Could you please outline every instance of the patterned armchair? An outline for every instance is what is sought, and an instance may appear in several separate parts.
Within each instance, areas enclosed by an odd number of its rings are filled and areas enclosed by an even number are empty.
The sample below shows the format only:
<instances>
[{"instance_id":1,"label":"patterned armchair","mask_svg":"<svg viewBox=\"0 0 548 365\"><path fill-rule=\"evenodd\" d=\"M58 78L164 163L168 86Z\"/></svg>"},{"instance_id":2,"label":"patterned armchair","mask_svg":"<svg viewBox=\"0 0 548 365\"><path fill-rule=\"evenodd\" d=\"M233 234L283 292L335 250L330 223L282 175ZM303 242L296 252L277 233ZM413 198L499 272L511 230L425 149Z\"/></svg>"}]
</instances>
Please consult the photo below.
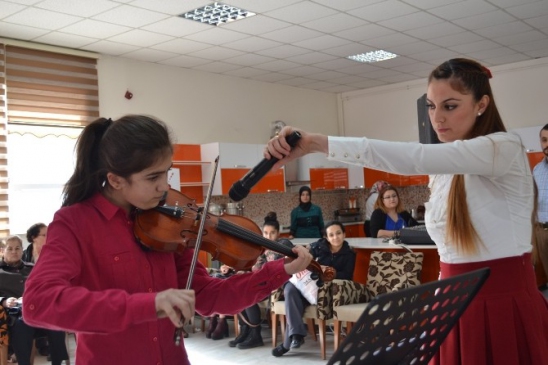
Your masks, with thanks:
<instances>
[{"instance_id":1,"label":"patterned armchair","mask_svg":"<svg viewBox=\"0 0 548 365\"><path fill-rule=\"evenodd\" d=\"M315 329L315 321L318 322L320 341L322 359L326 360L326 320L333 318L332 303L332 292L331 288L332 282L325 282L324 285L318 288L317 304L308 306L305 310L303 317L307 321L308 329L316 342L317 340ZM285 323L286 325L285 314L284 289L282 287L272 292L270 299L271 305L272 337L272 343L273 349L277 344L277 324L279 320L281 330L282 340L285 335Z\"/></svg>"},{"instance_id":2,"label":"patterned armchair","mask_svg":"<svg viewBox=\"0 0 548 365\"><path fill-rule=\"evenodd\" d=\"M350 331L352 325L361 315L367 303L375 296L421 284L420 277L422 269L423 253L379 252L375 251L371 254L369 266L367 285L347 280L333 280L331 287L332 293L334 328L334 346L336 351L340 342L341 322L347 322L347 331Z\"/></svg>"}]
</instances>

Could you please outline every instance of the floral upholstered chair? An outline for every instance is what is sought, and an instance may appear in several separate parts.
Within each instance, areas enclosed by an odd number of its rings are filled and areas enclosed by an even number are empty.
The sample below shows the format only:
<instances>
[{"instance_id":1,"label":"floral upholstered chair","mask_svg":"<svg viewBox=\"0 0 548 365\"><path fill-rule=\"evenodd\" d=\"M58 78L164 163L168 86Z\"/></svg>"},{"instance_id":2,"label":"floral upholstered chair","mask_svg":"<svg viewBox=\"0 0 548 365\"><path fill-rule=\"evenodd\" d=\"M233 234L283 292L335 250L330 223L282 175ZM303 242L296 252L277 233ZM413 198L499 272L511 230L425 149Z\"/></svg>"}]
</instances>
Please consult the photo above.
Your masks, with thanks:
<instances>
[{"instance_id":1,"label":"floral upholstered chair","mask_svg":"<svg viewBox=\"0 0 548 365\"><path fill-rule=\"evenodd\" d=\"M316 342L315 322L316 320L319 328L320 343L322 359L326 360L326 321L333 317L332 306L332 292L331 288L332 282L325 282L322 286L318 288L317 300L317 304L306 307L303 317L307 322L308 330ZM273 348L277 346L277 324L280 323L282 342L285 335L285 323L286 325L285 314L284 289L282 285L282 287L272 292L271 297L272 344Z\"/></svg>"},{"instance_id":2,"label":"floral upholstered chair","mask_svg":"<svg viewBox=\"0 0 548 365\"><path fill-rule=\"evenodd\" d=\"M334 328L334 346L336 351L340 342L341 322L347 322L347 332L351 330L352 323L356 322L371 299L378 295L402 289L421 284L420 277L422 269L423 253L379 252L375 251L371 253L368 274L367 285L348 280L333 280L331 287L332 293Z\"/></svg>"}]
</instances>

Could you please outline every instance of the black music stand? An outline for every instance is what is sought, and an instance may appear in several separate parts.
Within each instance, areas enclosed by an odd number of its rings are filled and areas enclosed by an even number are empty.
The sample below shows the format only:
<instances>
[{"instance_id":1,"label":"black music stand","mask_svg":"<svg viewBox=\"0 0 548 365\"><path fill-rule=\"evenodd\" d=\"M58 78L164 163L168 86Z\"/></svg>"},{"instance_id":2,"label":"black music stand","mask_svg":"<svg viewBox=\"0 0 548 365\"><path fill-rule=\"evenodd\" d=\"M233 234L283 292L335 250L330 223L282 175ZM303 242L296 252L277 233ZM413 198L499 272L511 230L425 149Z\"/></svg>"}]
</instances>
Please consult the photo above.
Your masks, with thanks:
<instances>
[{"instance_id":1,"label":"black music stand","mask_svg":"<svg viewBox=\"0 0 548 365\"><path fill-rule=\"evenodd\" d=\"M330 359L327 365L366 364L382 365L426 364L437 352L441 344L486 280L491 269L483 268L468 273L394 292L381 295L371 300L345 340Z\"/></svg>"}]
</instances>

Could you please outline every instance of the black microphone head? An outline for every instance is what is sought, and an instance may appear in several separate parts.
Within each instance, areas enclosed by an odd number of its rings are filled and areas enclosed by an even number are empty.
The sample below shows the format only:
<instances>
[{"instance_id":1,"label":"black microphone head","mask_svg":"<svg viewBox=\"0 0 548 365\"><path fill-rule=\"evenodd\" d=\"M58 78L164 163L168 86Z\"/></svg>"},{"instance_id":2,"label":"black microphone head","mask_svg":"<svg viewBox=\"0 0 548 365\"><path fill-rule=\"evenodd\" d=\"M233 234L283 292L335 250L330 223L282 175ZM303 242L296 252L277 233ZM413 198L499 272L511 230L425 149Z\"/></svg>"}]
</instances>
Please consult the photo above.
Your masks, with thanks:
<instances>
[{"instance_id":1,"label":"black microphone head","mask_svg":"<svg viewBox=\"0 0 548 365\"><path fill-rule=\"evenodd\" d=\"M232 186L229 192L229 198L236 202L240 201L245 198L249 194L250 190L243 186L241 180L237 180Z\"/></svg>"}]
</instances>

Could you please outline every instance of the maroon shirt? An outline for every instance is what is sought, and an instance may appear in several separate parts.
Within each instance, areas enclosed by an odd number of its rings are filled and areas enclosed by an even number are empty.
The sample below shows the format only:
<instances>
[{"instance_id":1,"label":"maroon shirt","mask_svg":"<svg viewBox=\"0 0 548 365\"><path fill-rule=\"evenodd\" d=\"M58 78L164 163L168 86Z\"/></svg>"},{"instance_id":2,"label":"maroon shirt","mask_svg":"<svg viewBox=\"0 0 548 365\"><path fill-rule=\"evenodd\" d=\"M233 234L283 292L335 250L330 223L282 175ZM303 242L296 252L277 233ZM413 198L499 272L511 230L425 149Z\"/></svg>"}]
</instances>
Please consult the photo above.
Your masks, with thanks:
<instances>
[{"instance_id":1,"label":"maroon shirt","mask_svg":"<svg viewBox=\"0 0 548 365\"><path fill-rule=\"evenodd\" d=\"M182 255L177 254L146 251L136 243L133 232L133 222L122 209L110 203L102 195L98 194L85 201L59 210L48 228L47 242L33 271L27 281L23 310L26 322L30 325L77 332L77 344L76 361L77 365L98 364L189 364L184 345L175 346L173 336L175 328L169 319L158 319L156 315L155 300L156 293L171 288L185 288L193 250L187 248ZM230 314L237 313L254 303L258 302L290 278L285 271L282 260L265 264L262 270L252 274L237 275L225 280L210 277L203 266L197 263L192 286L196 295L196 312L206 316L215 313Z\"/></svg>"}]
</instances>

